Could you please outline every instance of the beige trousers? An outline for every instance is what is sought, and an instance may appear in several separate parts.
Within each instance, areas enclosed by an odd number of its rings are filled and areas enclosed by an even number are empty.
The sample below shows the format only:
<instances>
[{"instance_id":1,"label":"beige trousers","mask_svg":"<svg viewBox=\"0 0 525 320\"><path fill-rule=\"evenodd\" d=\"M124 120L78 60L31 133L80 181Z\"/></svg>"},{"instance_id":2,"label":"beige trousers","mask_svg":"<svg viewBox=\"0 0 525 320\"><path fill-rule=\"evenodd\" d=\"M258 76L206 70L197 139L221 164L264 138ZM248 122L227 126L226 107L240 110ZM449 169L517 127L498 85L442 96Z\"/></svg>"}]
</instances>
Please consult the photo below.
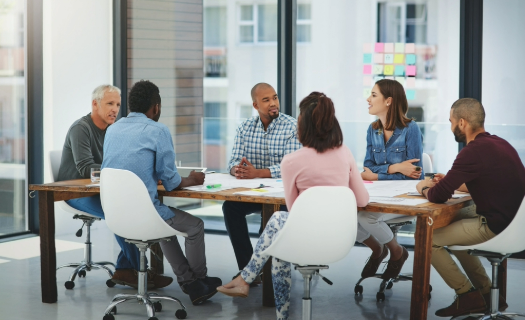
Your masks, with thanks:
<instances>
[{"instance_id":1,"label":"beige trousers","mask_svg":"<svg viewBox=\"0 0 525 320\"><path fill-rule=\"evenodd\" d=\"M469 255L467 251L452 251L465 271L466 276L461 270L444 247L455 245L470 245L482 243L496 236L489 228L484 217L476 215L475 217L463 219L457 221L445 227L434 230L433 235L432 260L432 264L447 284L459 294L465 293L473 286L484 294L490 292L491 281L481 263L479 257Z\"/></svg>"}]
</instances>

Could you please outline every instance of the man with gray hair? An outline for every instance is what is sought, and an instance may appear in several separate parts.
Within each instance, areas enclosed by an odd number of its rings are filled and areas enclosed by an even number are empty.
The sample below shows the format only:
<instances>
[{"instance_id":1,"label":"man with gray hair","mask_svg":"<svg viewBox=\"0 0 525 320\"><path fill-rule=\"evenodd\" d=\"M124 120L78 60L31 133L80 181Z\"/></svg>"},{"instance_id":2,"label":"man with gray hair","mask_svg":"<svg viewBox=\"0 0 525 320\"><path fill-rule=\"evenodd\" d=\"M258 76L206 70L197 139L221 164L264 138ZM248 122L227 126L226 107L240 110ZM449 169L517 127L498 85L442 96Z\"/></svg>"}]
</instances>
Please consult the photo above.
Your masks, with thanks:
<instances>
[{"instance_id":1,"label":"man with gray hair","mask_svg":"<svg viewBox=\"0 0 525 320\"><path fill-rule=\"evenodd\" d=\"M475 99L464 98L456 101L452 106L450 113L451 129L457 141L466 145L458 154L450 171L446 175L436 174L436 179L421 181L417 186L417 190L431 202L442 203L451 198L455 190L469 192L476 205L476 214L458 220L443 228L435 229L433 233L432 264L445 281L456 292L456 299L450 306L437 310L436 315L442 317L453 317L480 312L485 312L491 299L491 282L478 256L469 255L467 251L453 251L465 273L458 267L445 247L452 245L473 245L487 241L503 231L513 220L525 196L525 169L517 151L505 140L484 130L485 112L481 103ZM499 301L499 311L505 310L508 306L504 298L500 294Z\"/></svg>"},{"instance_id":2,"label":"man with gray hair","mask_svg":"<svg viewBox=\"0 0 525 320\"><path fill-rule=\"evenodd\" d=\"M111 85L101 85L94 90L92 96L92 112L74 122L67 133L62 153L62 158L57 181L90 178L91 168L100 168L103 160L103 148L106 129L116 121L120 108L121 102L120 89ZM114 283L131 286L137 288L137 281L136 270L140 270L140 255L136 246L127 242L122 238L115 235L117 241L122 250L119 254L116 265L116 271L112 279ZM72 207L103 219L104 215L100 201L100 195L90 197L80 198L65 201ZM148 288L160 288L169 285L174 279L149 272L148 277Z\"/></svg>"}]
</instances>

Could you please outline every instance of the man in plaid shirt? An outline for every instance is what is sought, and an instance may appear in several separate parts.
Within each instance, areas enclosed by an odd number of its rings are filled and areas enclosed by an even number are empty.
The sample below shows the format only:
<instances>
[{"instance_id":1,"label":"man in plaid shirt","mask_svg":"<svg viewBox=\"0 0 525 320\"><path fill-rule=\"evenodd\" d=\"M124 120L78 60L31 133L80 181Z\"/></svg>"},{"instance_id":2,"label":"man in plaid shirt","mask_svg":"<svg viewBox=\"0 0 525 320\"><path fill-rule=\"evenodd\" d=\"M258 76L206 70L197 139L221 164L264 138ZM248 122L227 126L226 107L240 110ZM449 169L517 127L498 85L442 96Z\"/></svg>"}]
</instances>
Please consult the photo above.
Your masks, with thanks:
<instances>
[{"instance_id":1,"label":"man in plaid shirt","mask_svg":"<svg viewBox=\"0 0 525 320\"><path fill-rule=\"evenodd\" d=\"M273 87L265 83L258 83L252 88L251 93L254 108L258 111L258 115L247 119L238 127L231 158L227 170L238 179L269 178L281 178L280 164L284 156L303 147L297 139L297 119L279 112L279 99ZM262 204L225 201L223 205L223 211L226 227L235 252L239 270L243 269L249 261L253 253L253 249L249 236L246 216L253 213L261 214ZM280 210L287 211L286 206L282 205ZM259 277L254 283L260 283ZM259 234L262 232L262 225Z\"/></svg>"}]
</instances>

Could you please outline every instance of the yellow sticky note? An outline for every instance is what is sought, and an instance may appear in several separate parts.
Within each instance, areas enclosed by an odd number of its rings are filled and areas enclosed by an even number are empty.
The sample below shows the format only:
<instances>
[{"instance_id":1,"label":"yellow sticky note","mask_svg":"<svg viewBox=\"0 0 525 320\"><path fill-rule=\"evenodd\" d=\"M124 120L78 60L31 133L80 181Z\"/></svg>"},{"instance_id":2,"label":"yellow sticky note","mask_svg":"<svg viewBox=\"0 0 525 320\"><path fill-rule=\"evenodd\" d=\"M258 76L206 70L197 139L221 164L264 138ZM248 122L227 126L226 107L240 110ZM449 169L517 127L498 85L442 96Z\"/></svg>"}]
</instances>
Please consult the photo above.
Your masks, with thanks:
<instances>
[{"instance_id":1,"label":"yellow sticky note","mask_svg":"<svg viewBox=\"0 0 525 320\"><path fill-rule=\"evenodd\" d=\"M404 62L404 54L395 54L394 59L394 63L399 64L403 64Z\"/></svg>"},{"instance_id":2,"label":"yellow sticky note","mask_svg":"<svg viewBox=\"0 0 525 320\"><path fill-rule=\"evenodd\" d=\"M393 75L394 73L394 66L392 65L385 65L384 68L384 74L387 75Z\"/></svg>"},{"instance_id":3,"label":"yellow sticky note","mask_svg":"<svg viewBox=\"0 0 525 320\"><path fill-rule=\"evenodd\" d=\"M383 65L374 65L373 68L373 74L382 74L383 72Z\"/></svg>"}]
</instances>

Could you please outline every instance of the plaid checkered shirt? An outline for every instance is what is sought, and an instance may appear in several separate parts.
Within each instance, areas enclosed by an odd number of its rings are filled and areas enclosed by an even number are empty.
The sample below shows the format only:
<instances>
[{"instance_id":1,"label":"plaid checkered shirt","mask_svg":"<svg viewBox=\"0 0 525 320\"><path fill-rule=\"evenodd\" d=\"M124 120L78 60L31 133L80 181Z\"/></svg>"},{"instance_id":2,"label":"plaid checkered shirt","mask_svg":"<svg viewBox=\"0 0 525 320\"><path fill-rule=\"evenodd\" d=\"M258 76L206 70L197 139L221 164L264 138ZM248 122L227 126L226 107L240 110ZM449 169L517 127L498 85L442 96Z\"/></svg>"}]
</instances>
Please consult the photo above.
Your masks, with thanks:
<instances>
[{"instance_id":1,"label":"plaid checkered shirt","mask_svg":"<svg viewBox=\"0 0 525 320\"><path fill-rule=\"evenodd\" d=\"M230 172L232 167L239 164L243 157L252 163L256 169L269 168L272 178L281 178L281 162L284 156L301 148L302 146L297 138L297 120L290 116L280 113L278 118L274 119L269 125L266 131L258 115L245 120L239 127L238 126L231 157L228 166L228 172Z\"/></svg>"}]
</instances>

